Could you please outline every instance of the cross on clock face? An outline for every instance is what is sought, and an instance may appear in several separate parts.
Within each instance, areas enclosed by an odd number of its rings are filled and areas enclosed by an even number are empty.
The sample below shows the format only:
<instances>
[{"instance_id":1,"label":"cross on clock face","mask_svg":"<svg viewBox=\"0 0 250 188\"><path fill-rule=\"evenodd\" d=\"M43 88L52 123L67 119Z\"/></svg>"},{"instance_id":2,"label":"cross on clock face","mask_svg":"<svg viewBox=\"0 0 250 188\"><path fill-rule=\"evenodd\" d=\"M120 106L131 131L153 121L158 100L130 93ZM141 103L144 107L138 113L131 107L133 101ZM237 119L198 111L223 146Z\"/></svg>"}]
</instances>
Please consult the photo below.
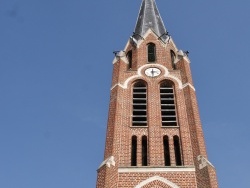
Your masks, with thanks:
<instances>
[{"instance_id":1,"label":"cross on clock face","mask_svg":"<svg viewBox=\"0 0 250 188\"><path fill-rule=\"evenodd\" d=\"M145 70L145 74L150 77L155 77L160 75L161 74L161 70L157 68L149 68Z\"/></svg>"}]
</instances>

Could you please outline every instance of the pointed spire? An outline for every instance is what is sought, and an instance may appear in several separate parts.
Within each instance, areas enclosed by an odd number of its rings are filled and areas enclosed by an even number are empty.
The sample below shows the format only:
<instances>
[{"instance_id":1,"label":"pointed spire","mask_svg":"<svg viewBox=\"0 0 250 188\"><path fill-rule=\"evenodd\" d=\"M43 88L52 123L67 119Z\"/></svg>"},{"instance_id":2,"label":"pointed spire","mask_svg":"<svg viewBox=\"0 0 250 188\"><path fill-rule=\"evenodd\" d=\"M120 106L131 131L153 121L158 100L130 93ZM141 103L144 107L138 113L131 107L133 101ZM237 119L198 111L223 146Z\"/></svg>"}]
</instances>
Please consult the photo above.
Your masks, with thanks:
<instances>
[{"instance_id":1,"label":"pointed spire","mask_svg":"<svg viewBox=\"0 0 250 188\"><path fill-rule=\"evenodd\" d=\"M149 30L147 29L152 29L158 36L165 40L168 37L164 34L166 34L166 29L163 22L157 7L156 4L155 0L143 0L138 17L137 23L136 24L134 38L139 39Z\"/></svg>"}]
</instances>

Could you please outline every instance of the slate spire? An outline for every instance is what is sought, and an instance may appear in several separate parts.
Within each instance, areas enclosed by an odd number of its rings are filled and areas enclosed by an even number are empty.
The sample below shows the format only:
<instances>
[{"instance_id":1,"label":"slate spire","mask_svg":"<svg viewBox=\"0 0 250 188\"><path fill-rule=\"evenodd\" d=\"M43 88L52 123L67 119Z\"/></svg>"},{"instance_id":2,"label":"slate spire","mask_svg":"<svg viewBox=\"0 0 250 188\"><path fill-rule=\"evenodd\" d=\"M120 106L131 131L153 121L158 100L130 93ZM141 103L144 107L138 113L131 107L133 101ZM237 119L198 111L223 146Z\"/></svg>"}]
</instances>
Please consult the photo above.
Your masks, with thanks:
<instances>
[{"instance_id":1,"label":"slate spire","mask_svg":"<svg viewBox=\"0 0 250 188\"><path fill-rule=\"evenodd\" d=\"M148 30L148 29L152 29L160 38L161 35L162 39L166 39L167 37L168 36L164 35L166 33L166 29L163 22L157 7L155 0L143 0L138 17L137 23L136 24L134 38L138 39L137 40L145 34Z\"/></svg>"}]
</instances>

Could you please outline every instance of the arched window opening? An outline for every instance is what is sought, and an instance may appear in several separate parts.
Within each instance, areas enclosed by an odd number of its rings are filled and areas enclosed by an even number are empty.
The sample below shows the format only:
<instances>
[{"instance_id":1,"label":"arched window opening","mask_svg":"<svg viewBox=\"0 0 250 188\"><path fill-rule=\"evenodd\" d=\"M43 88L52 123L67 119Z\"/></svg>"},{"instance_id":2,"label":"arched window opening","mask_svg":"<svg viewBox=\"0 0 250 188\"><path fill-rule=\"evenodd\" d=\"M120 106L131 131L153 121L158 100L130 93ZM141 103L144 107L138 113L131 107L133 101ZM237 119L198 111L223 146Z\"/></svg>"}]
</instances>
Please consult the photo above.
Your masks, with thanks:
<instances>
[{"instance_id":1,"label":"arched window opening","mask_svg":"<svg viewBox=\"0 0 250 188\"><path fill-rule=\"evenodd\" d=\"M128 69L131 69L132 67L132 50L131 50L127 53L127 57L129 64L128 65Z\"/></svg>"},{"instance_id":2,"label":"arched window opening","mask_svg":"<svg viewBox=\"0 0 250 188\"><path fill-rule=\"evenodd\" d=\"M156 48L155 44L151 43L149 43L148 46L148 62L155 62L156 58Z\"/></svg>"},{"instance_id":3,"label":"arched window opening","mask_svg":"<svg viewBox=\"0 0 250 188\"><path fill-rule=\"evenodd\" d=\"M136 136L132 136L131 149L131 166L137 166L137 137Z\"/></svg>"},{"instance_id":4,"label":"arched window opening","mask_svg":"<svg viewBox=\"0 0 250 188\"><path fill-rule=\"evenodd\" d=\"M164 150L164 156L165 166L171 166L170 155L169 145L169 141L168 136L164 136L163 138Z\"/></svg>"},{"instance_id":5,"label":"arched window opening","mask_svg":"<svg viewBox=\"0 0 250 188\"><path fill-rule=\"evenodd\" d=\"M145 83L141 82L137 82L134 86L133 91L133 116L132 121L133 121L132 125L135 126L147 126L147 88Z\"/></svg>"},{"instance_id":6,"label":"arched window opening","mask_svg":"<svg viewBox=\"0 0 250 188\"><path fill-rule=\"evenodd\" d=\"M175 156L176 166L182 166L181 153L180 143L179 138L178 136L174 136L174 146Z\"/></svg>"},{"instance_id":7,"label":"arched window opening","mask_svg":"<svg viewBox=\"0 0 250 188\"><path fill-rule=\"evenodd\" d=\"M143 136L142 139L142 166L147 166L147 136Z\"/></svg>"},{"instance_id":8,"label":"arched window opening","mask_svg":"<svg viewBox=\"0 0 250 188\"><path fill-rule=\"evenodd\" d=\"M173 84L166 82L165 82L160 85L161 109L162 121L162 126L177 126L176 109L175 104L175 100L174 89Z\"/></svg>"},{"instance_id":9,"label":"arched window opening","mask_svg":"<svg viewBox=\"0 0 250 188\"><path fill-rule=\"evenodd\" d=\"M174 52L175 51L170 50L172 51L170 51L171 57L172 68L175 70L176 68L175 62L176 56Z\"/></svg>"}]
</instances>

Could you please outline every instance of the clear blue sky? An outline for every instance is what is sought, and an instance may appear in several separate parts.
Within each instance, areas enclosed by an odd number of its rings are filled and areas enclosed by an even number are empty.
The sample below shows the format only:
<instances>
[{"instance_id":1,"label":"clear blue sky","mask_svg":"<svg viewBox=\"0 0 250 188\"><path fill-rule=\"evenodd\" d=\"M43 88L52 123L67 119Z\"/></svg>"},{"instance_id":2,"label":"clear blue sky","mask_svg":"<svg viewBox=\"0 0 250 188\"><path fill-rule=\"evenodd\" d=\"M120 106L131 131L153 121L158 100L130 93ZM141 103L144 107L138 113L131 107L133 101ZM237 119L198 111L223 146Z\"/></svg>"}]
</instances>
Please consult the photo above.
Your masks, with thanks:
<instances>
[{"instance_id":1,"label":"clear blue sky","mask_svg":"<svg viewBox=\"0 0 250 188\"><path fill-rule=\"evenodd\" d=\"M103 159L112 69L113 51L123 49L134 28L141 2L140 0L102 0L96 1L72 0L0 0L0 188L94 188L96 180L96 170ZM221 188L243 188L250 187L250 160L250 125L249 121L250 113L250 80L249 76L250 66L249 56L250 52L250 0L215 0L205 1L195 0L191 1L157 0L158 7L165 24L179 49L189 50L194 81L197 93L203 127L210 161L216 166L219 182Z\"/></svg>"}]
</instances>

